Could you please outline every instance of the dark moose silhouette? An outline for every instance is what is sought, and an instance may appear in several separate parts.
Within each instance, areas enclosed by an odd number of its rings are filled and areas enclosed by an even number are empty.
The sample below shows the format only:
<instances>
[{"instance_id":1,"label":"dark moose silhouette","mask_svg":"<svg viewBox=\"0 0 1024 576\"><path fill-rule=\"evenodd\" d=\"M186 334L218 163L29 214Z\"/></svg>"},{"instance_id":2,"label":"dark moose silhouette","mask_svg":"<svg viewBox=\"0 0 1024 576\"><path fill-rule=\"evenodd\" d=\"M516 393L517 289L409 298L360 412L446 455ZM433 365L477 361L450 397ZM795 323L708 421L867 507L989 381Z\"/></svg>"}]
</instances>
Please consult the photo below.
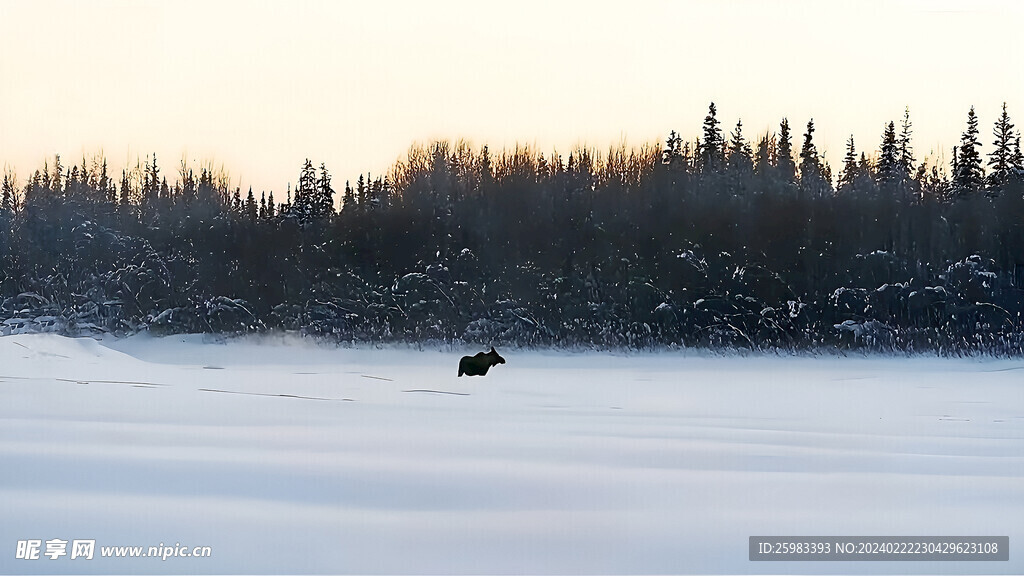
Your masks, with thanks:
<instances>
[{"instance_id":1,"label":"dark moose silhouette","mask_svg":"<svg viewBox=\"0 0 1024 576\"><path fill-rule=\"evenodd\" d=\"M505 359L498 354L492 346L488 353L480 352L472 356L464 356L460 359L458 377L465 375L472 376L481 376L486 375L490 367L499 364L505 364Z\"/></svg>"}]
</instances>

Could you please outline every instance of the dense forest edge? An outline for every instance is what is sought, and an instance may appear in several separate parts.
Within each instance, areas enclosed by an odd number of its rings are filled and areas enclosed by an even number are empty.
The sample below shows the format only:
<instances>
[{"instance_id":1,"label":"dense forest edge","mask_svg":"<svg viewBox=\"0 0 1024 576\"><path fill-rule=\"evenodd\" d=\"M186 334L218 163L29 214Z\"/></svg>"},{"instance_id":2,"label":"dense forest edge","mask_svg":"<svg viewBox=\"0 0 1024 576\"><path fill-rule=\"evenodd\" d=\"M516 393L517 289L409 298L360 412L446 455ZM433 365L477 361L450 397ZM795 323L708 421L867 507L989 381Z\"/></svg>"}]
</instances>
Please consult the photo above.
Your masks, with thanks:
<instances>
[{"instance_id":1,"label":"dense forest edge","mask_svg":"<svg viewBox=\"0 0 1024 576\"><path fill-rule=\"evenodd\" d=\"M693 347L720 350L863 350L917 353L1021 355L1024 349L1024 156L1005 105L993 128L990 152L983 154L973 107L951 163L915 159L910 115L885 125L877 152L859 153L851 136L836 176L814 147L814 121L808 122L798 148L786 118L775 131L748 141L740 121L726 133L711 103L698 140L689 143L672 131L665 144L604 152L580 147L564 157L521 147L496 153L459 142L416 146L385 176L363 177L338 187L325 165L305 161L295 186L281 193L232 190L225 175L180 164L170 183L155 157L113 176L101 156L66 167L58 156L23 181L10 169L3 174L0 215L0 334L51 331L69 335L156 333L242 334L282 330L339 342L374 343L395 342L642 349Z\"/></svg>"}]
</instances>

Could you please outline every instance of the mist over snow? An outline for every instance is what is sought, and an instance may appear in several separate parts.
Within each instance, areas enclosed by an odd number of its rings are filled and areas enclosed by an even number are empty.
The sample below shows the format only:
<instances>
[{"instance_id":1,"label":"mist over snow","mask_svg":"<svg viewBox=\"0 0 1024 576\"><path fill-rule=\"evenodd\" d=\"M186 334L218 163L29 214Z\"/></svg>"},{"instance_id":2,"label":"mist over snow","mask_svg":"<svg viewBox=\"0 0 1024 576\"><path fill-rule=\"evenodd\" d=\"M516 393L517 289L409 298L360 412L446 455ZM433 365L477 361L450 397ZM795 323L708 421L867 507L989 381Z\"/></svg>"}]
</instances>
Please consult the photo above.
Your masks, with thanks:
<instances>
[{"instance_id":1,"label":"mist over snow","mask_svg":"<svg viewBox=\"0 0 1024 576\"><path fill-rule=\"evenodd\" d=\"M863 357L707 356L673 353L620 354L501 351L507 361L482 378L456 377L460 352L398 348L332 348L271 339L217 341L200 335L96 340L39 334L0 337L0 573L452 573L459 574L826 573L1024 573L1019 545L1024 539L1024 361L1014 360ZM1010 562L748 562L748 537L756 535L1009 535ZM96 539L95 559L15 560L17 540ZM100 558L100 546L210 546L209 558Z\"/></svg>"}]
</instances>

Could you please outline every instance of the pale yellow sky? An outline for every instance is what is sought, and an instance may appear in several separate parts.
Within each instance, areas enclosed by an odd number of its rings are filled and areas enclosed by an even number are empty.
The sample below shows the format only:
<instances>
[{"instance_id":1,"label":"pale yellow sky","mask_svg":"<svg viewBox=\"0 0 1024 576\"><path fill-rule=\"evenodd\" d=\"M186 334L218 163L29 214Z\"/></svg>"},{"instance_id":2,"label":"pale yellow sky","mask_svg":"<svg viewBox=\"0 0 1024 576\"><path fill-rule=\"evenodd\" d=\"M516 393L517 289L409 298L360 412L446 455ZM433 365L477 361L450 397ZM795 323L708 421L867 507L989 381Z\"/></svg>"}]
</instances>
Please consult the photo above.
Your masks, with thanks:
<instances>
[{"instance_id":1,"label":"pale yellow sky","mask_svg":"<svg viewBox=\"0 0 1024 576\"><path fill-rule=\"evenodd\" d=\"M1019 39L1024 7L1014 0L706 1L633 0L629 2L436 0L431 2L108 1L0 1L0 163L15 167L22 179L57 152L67 164L102 150L116 170L155 151L165 174L173 177L183 156L193 162L223 165L242 188L281 191L296 178L304 158L326 163L338 183L364 172L382 173L415 142L462 138L497 149L523 143L565 154L578 142L602 149L624 140L633 146L663 138L672 128L693 139L712 100L727 131L741 118L748 138L776 128L783 115L791 119L797 147L808 118L815 118L817 144L838 171L846 138L853 132L859 150L875 151L885 122L901 119L905 105L910 107L917 158L947 151L958 140L972 103L980 116L984 154L990 149L992 124L1004 100L1019 127L1024 123L1024 43Z\"/></svg>"}]
</instances>

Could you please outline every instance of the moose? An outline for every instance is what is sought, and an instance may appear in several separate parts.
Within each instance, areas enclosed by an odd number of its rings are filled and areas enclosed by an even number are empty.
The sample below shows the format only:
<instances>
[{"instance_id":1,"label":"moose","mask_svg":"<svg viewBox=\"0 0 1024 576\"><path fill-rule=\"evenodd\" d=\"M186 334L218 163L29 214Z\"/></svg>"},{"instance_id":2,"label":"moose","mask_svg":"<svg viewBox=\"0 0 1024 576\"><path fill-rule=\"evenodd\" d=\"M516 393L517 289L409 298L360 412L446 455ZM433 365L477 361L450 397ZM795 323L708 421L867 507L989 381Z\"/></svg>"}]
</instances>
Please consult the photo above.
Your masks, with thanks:
<instances>
[{"instance_id":1,"label":"moose","mask_svg":"<svg viewBox=\"0 0 1024 576\"><path fill-rule=\"evenodd\" d=\"M499 364L505 364L505 359L498 354L492 346L488 353L480 352L472 356L463 356L459 363L458 377L465 375L472 376L481 376L486 375L490 367Z\"/></svg>"}]
</instances>

